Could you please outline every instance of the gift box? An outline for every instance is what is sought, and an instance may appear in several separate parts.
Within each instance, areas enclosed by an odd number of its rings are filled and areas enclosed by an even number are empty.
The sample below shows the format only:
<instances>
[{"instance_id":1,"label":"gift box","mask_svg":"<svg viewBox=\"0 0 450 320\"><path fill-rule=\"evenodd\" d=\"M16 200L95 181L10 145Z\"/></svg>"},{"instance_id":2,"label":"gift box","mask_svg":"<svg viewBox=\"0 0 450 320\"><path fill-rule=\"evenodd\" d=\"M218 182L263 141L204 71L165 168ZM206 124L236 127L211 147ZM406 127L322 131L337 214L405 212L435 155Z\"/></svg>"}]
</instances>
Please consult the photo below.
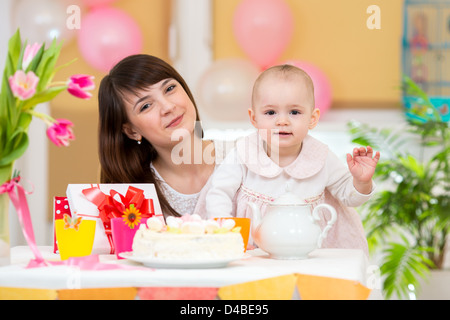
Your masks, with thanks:
<instances>
[{"instance_id":1,"label":"gift box","mask_svg":"<svg viewBox=\"0 0 450 320\"><path fill-rule=\"evenodd\" d=\"M114 253L114 245L112 240L110 219L114 218L121 217L124 211L131 205L140 211L142 217L159 216L163 216L157 195L156 190L153 184L69 184L66 193L67 203L64 197L55 197L54 220L63 218L64 213L84 219L96 221L94 242L92 250L92 254L110 254ZM57 251L56 237L53 251Z\"/></svg>"}]
</instances>

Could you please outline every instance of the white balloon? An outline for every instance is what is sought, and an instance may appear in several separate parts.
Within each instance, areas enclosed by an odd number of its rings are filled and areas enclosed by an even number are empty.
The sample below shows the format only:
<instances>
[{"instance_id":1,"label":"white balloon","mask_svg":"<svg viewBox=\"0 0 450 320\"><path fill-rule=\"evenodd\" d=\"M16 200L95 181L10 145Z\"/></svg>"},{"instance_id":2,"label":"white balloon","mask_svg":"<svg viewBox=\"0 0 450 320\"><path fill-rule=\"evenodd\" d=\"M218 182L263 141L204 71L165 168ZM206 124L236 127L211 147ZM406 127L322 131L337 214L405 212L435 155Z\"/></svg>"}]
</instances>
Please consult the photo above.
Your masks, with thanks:
<instances>
[{"instance_id":1,"label":"white balloon","mask_svg":"<svg viewBox=\"0 0 450 320\"><path fill-rule=\"evenodd\" d=\"M67 20L70 16L67 10L69 2L64 0L21 0L15 1L12 10L12 26L14 32L19 27L22 39L27 39L29 44L36 42L41 43L45 42L48 47L55 37L58 41L63 41L64 44L68 43L76 33L78 29L70 29L67 25Z\"/></svg>"},{"instance_id":2,"label":"white balloon","mask_svg":"<svg viewBox=\"0 0 450 320\"><path fill-rule=\"evenodd\" d=\"M248 120L248 114L247 110L251 107L251 96L253 85L260 72L259 68L253 62L242 59L225 59L215 61L205 72L200 78L198 86L200 115L205 112L211 117L217 120L234 121L243 121Z\"/></svg>"}]
</instances>

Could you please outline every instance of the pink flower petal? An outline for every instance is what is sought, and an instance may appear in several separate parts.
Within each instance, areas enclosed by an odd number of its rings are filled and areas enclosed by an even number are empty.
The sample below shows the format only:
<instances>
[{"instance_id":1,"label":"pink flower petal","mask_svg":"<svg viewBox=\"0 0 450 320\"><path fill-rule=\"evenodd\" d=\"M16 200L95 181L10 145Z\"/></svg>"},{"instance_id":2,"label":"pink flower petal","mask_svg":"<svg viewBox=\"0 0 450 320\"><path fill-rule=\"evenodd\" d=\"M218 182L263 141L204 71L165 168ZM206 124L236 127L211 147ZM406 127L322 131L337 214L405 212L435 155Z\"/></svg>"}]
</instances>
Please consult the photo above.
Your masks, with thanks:
<instances>
[{"instance_id":1,"label":"pink flower petal","mask_svg":"<svg viewBox=\"0 0 450 320\"><path fill-rule=\"evenodd\" d=\"M9 82L11 90L14 96L22 100L26 100L32 97L36 93L36 89L39 79L34 73L35 72L29 71L26 75L23 70L17 70L14 75L9 77Z\"/></svg>"},{"instance_id":2,"label":"pink flower petal","mask_svg":"<svg viewBox=\"0 0 450 320\"><path fill-rule=\"evenodd\" d=\"M66 119L56 119L56 122L47 129L47 135L50 141L57 146L69 146L69 140L74 140L75 138L72 129L73 123Z\"/></svg>"},{"instance_id":3,"label":"pink flower petal","mask_svg":"<svg viewBox=\"0 0 450 320\"><path fill-rule=\"evenodd\" d=\"M92 97L91 93L87 92L88 90L92 90L95 88L95 84L93 81L94 77L93 76L85 75L79 74L81 75L74 75L69 78L68 88L68 92L77 97L83 99L88 99Z\"/></svg>"},{"instance_id":4,"label":"pink flower petal","mask_svg":"<svg viewBox=\"0 0 450 320\"><path fill-rule=\"evenodd\" d=\"M70 83L67 90L68 90L69 93L76 97L83 99L88 99L92 97L92 94L88 93L90 92L85 92L85 91L81 89L79 85L72 83Z\"/></svg>"},{"instance_id":5,"label":"pink flower petal","mask_svg":"<svg viewBox=\"0 0 450 320\"><path fill-rule=\"evenodd\" d=\"M42 45L43 44L35 43L32 45L27 45L24 52L24 56L22 64L22 69L25 70L26 70L33 59L36 55Z\"/></svg>"}]
</instances>

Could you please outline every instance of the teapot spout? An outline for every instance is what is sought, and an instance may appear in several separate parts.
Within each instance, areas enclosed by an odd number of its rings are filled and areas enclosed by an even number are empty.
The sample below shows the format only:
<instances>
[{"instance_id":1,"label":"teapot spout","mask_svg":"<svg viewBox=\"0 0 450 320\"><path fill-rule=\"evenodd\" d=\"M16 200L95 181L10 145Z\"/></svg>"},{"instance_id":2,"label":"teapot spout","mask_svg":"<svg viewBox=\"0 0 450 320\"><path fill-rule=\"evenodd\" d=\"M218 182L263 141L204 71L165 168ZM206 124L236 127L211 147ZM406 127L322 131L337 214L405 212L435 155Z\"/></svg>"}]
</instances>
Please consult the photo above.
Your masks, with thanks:
<instances>
[{"instance_id":1,"label":"teapot spout","mask_svg":"<svg viewBox=\"0 0 450 320\"><path fill-rule=\"evenodd\" d=\"M257 237L256 233L261 223L261 213L259 208L256 204L252 202L248 202L248 205L251 209L252 213L251 230L252 238L255 240Z\"/></svg>"}]
</instances>

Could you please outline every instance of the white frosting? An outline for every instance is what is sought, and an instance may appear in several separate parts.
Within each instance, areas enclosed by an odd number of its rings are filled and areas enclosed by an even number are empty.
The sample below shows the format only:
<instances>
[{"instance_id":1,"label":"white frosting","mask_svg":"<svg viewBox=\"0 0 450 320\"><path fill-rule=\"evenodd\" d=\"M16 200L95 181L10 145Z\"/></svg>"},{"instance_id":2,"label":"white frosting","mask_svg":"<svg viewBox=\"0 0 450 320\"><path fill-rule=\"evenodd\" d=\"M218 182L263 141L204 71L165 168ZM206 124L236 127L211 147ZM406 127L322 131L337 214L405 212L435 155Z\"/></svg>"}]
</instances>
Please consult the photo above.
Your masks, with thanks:
<instances>
[{"instance_id":1,"label":"white frosting","mask_svg":"<svg viewBox=\"0 0 450 320\"><path fill-rule=\"evenodd\" d=\"M167 226L174 228L180 228L180 227L183 222L183 220L182 219L177 217L170 216L166 218L166 222Z\"/></svg>"},{"instance_id":2,"label":"white frosting","mask_svg":"<svg viewBox=\"0 0 450 320\"><path fill-rule=\"evenodd\" d=\"M217 221L213 220L204 220L194 215L182 218L168 217L166 221L167 226L160 226L156 220L151 218L147 220L147 226L141 225L134 238L133 243L133 254L138 256L155 257L165 259L215 259L234 258L242 256L244 252L244 246L242 237L238 230L232 230L235 224L233 220L229 219L225 219Z\"/></svg>"},{"instance_id":3,"label":"white frosting","mask_svg":"<svg viewBox=\"0 0 450 320\"><path fill-rule=\"evenodd\" d=\"M220 226L218 222L214 220L208 220L205 224L205 229L206 233L213 233L220 228Z\"/></svg>"},{"instance_id":4,"label":"white frosting","mask_svg":"<svg viewBox=\"0 0 450 320\"><path fill-rule=\"evenodd\" d=\"M188 222L184 223L181 227L181 232L183 233L200 234L204 234L205 232L205 225L200 222L194 221L190 222Z\"/></svg>"},{"instance_id":5,"label":"white frosting","mask_svg":"<svg viewBox=\"0 0 450 320\"><path fill-rule=\"evenodd\" d=\"M159 233L141 229L137 231L133 244L133 254L140 256L153 257L165 259L214 259L235 258L243 255L244 249L242 238L240 233L204 234L200 235L196 234L175 234L167 232L163 233Z\"/></svg>"},{"instance_id":6,"label":"white frosting","mask_svg":"<svg viewBox=\"0 0 450 320\"><path fill-rule=\"evenodd\" d=\"M162 230L164 226L163 222L157 217L152 217L147 220L147 226L149 230L153 231L158 232Z\"/></svg>"},{"instance_id":7,"label":"white frosting","mask_svg":"<svg viewBox=\"0 0 450 320\"><path fill-rule=\"evenodd\" d=\"M232 227L233 229L235 225L235 221L231 219L224 219L222 223L222 227L226 229L230 229L231 231Z\"/></svg>"}]
</instances>

